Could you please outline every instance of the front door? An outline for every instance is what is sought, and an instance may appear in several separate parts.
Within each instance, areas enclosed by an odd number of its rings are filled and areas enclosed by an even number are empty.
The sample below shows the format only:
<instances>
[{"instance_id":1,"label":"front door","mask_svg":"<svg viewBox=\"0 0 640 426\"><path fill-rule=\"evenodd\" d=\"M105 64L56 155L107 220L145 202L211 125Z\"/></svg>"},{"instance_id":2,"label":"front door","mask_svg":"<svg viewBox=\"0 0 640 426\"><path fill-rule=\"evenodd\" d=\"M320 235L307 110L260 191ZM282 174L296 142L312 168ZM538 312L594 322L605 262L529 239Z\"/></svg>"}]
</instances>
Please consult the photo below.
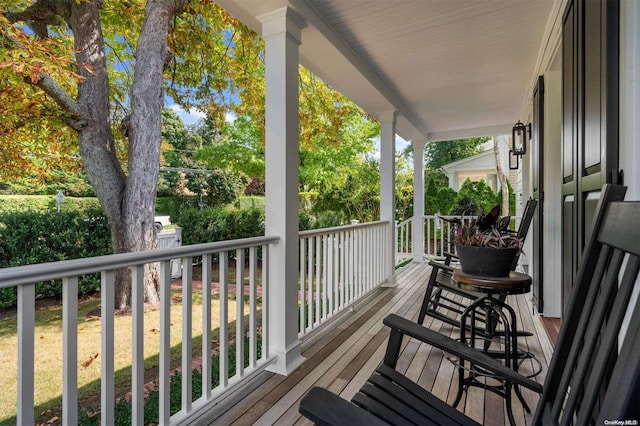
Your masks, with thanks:
<instances>
[{"instance_id":1,"label":"front door","mask_svg":"<svg viewBox=\"0 0 640 426\"><path fill-rule=\"evenodd\" d=\"M563 113L562 174L563 178L562 197L562 206L563 312L568 300L568 295L583 249L591 234L591 222L603 183L621 183L621 174L618 170L618 138L619 0L594 1L590 0L570 0L563 16L562 44L563 74Z\"/></svg>"}]
</instances>

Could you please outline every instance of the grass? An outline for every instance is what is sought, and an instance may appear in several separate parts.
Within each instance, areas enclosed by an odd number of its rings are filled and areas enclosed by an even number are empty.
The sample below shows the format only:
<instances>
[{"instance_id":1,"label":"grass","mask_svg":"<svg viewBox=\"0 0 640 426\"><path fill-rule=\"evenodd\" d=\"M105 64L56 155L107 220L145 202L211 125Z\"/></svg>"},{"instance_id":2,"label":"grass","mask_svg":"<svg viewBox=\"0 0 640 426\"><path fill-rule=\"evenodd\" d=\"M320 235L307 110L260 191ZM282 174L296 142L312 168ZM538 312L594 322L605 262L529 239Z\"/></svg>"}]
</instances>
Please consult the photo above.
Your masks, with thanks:
<instances>
[{"instance_id":1,"label":"grass","mask_svg":"<svg viewBox=\"0 0 640 426\"><path fill-rule=\"evenodd\" d=\"M35 340L35 401L37 422L45 422L59 416L62 390L62 309L59 303L38 301L36 315ZM99 297L93 296L80 301L78 315L78 374L79 406L83 409L99 407L101 354ZM0 424L14 424L17 404L16 388L17 378L17 320L15 311L0 316ZM131 340L132 318L128 313L115 316L115 352L114 356L116 396L122 396L130 391ZM160 310L146 310L144 317L144 338L145 382L158 378L156 368L159 362ZM180 289L172 291L171 322L170 332L172 368L179 366L181 357L182 304ZM193 350L194 358L202 355L202 309L201 292L194 291L192 315ZM214 345L217 341L219 321L219 301L216 297L212 303L213 333ZM236 301L230 300L228 304L229 320L234 322L236 315ZM235 325L229 324L230 333L235 333Z\"/></svg>"}]
</instances>

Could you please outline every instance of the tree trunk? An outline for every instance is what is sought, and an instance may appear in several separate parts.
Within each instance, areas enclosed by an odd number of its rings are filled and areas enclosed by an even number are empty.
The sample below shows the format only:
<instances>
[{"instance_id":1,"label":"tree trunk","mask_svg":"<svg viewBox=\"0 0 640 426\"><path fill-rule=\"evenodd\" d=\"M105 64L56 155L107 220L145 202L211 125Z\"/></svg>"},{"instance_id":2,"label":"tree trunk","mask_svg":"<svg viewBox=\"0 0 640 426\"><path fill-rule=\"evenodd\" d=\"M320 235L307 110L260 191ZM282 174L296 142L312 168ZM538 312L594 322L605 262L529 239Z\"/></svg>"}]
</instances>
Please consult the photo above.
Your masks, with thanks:
<instances>
[{"instance_id":1,"label":"tree trunk","mask_svg":"<svg viewBox=\"0 0 640 426\"><path fill-rule=\"evenodd\" d=\"M502 203L501 214L505 216L510 214L509 209L509 194L508 187L505 176L503 172L500 160L500 154L498 137L496 136L494 139L494 153L496 164L496 169L498 177L502 191Z\"/></svg>"},{"instance_id":2,"label":"tree trunk","mask_svg":"<svg viewBox=\"0 0 640 426\"><path fill-rule=\"evenodd\" d=\"M85 78L78 85L77 103L85 113L86 125L79 132L80 153L87 176L108 218L111 228L113 246L115 253L149 250L156 248L155 231L153 227L161 141L160 117L163 104L163 69L167 50L167 37L170 19L176 11L176 0L149 0L146 5L145 19L137 47L134 81L131 91L131 120L128 134L129 144L127 176L116 158L114 139L110 123L109 86L99 11L102 0L90 0L70 3L70 14L65 18L73 32L79 73ZM117 271L116 298L116 307L120 309L130 304L131 285L130 270ZM148 303L157 304L159 300L156 287L157 277L157 267L150 265L145 268L145 298Z\"/></svg>"}]
</instances>

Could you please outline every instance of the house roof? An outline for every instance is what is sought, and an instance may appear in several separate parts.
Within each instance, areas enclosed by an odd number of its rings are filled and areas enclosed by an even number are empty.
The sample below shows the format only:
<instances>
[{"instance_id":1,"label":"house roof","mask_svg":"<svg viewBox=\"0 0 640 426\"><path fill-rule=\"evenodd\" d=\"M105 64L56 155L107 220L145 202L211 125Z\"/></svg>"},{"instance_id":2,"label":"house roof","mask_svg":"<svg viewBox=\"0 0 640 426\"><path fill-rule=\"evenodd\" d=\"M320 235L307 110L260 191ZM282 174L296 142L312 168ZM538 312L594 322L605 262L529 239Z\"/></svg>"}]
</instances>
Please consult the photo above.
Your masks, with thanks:
<instances>
[{"instance_id":1,"label":"house roof","mask_svg":"<svg viewBox=\"0 0 640 426\"><path fill-rule=\"evenodd\" d=\"M537 68L546 51L556 48L543 42L557 25L563 0L393 0L218 0L219 4L261 34L261 25L257 16L288 6L299 15L306 25L301 34L300 59L302 64L373 115L392 110L398 110L397 133L406 139L442 140L507 133L518 119L526 118Z\"/></svg>"},{"instance_id":2,"label":"house roof","mask_svg":"<svg viewBox=\"0 0 640 426\"><path fill-rule=\"evenodd\" d=\"M483 170L496 168L495 156L493 150L490 149L454 162L448 163L442 166L441 169L448 173L456 171Z\"/></svg>"}]
</instances>

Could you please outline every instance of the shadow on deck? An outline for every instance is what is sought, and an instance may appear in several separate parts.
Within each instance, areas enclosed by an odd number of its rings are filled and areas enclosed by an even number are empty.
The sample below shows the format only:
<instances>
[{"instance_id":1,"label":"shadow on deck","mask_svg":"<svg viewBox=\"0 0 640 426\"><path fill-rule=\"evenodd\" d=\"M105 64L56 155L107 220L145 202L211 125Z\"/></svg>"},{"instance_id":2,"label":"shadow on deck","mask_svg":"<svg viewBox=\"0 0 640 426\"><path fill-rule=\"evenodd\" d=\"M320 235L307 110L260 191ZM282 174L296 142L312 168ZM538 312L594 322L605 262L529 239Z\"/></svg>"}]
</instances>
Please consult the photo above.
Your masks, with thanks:
<instances>
[{"instance_id":1,"label":"shadow on deck","mask_svg":"<svg viewBox=\"0 0 640 426\"><path fill-rule=\"evenodd\" d=\"M413 263L400 270L397 275L397 287L379 289L348 313L319 333L308 338L303 343L303 354L308 360L288 377L264 373L253 382L250 389L246 388L211 410L208 417L199 419L198 424L235 425L293 425L310 423L298 413L299 401L312 386L324 387L350 400L383 359L389 329L382 325L382 319L391 312L416 321L431 268L424 264ZM457 374L453 364L441 351L416 341L405 339L397 369L441 399L452 404L457 392ZM529 295L510 296L507 301L515 309L518 316L519 327L534 332L533 337L519 338L519 348L532 352L541 363L542 372L534 379L543 382L551 354L551 346L539 318L533 317ZM466 394L457 408L480 423L493 425L508 424L504 401L501 397L474 386ZM427 317L424 325L447 335L458 336L458 331L449 325ZM530 424L532 416L524 411L519 401L514 397L513 410L518 425ZM538 395L525 389L522 393L530 407L536 407ZM528 360L519 368L524 375L538 366Z\"/></svg>"}]
</instances>

